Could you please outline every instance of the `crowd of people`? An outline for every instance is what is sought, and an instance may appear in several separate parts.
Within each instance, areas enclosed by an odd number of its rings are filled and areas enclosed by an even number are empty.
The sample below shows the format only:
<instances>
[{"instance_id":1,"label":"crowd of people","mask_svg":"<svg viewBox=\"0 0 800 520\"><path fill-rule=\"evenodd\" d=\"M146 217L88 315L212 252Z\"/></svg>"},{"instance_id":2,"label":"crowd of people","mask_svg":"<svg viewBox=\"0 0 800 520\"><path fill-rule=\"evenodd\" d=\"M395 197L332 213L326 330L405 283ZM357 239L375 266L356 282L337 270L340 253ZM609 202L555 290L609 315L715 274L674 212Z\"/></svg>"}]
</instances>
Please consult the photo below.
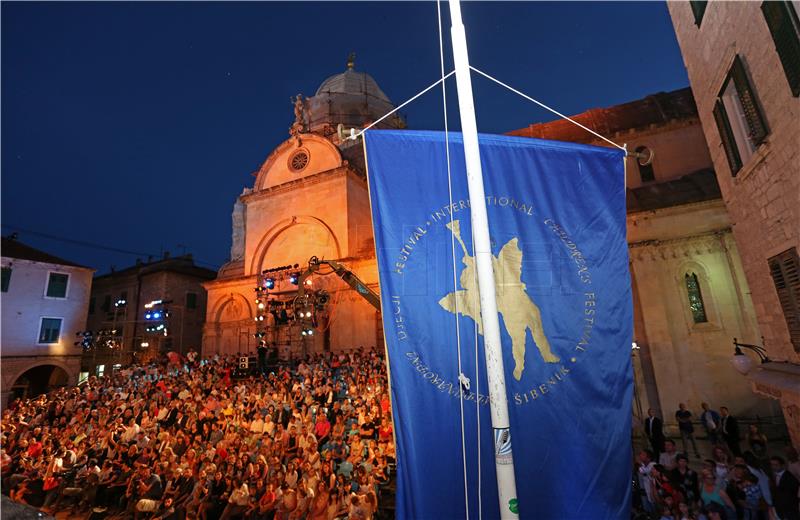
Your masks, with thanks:
<instances>
[{"instance_id":1,"label":"crowd of people","mask_svg":"<svg viewBox=\"0 0 800 520\"><path fill-rule=\"evenodd\" d=\"M785 450L785 457L778 455L769 456L766 436L754 424L750 425L745 439L746 447L742 449L738 420L723 406L718 413L703 402L699 420L712 446L711 458L701 459L694 434L694 416L682 402L675 416L681 438L683 451L679 453L675 441L664 435L662 421L651 408L643 426L651 448L639 451L636 463L636 477L635 510L641 512L642 518L665 520L800 520L800 460L796 449L789 447ZM697 470L690 468L690 455L693 451L695 462L701 465Z\"/></svg>"},{"instance_id":2,"label":"crowd of people","mask_svg":"<svg viewBox=\"0 0 800 520\"><path fill-rule=\"evenodd\" d=\"M199 359L195 354L180 360L128 367L108 377L92 378L78 387L65 388L31 399L14 401L2 414L2 489L14 501L29 504L51 514L66 509L127 518L227 520L231 519L328 520L339 518L366 520L377 517L379 497L389 480L395 457L385 363L375 351L356 351L346 354L325 354L240 379L235 377L239 359L233 356Z\"/></svg>"}]
</instances>

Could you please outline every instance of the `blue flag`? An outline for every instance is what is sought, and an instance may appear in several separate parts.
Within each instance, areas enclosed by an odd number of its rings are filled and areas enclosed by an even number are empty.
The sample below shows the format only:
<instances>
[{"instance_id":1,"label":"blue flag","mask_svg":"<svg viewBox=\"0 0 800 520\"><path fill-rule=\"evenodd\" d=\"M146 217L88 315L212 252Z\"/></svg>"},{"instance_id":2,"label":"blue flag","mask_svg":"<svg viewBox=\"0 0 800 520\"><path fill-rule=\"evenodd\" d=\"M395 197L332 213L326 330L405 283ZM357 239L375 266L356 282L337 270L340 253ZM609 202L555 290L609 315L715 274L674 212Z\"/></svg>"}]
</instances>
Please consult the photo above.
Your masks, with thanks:
<instances>
[{"instance_id":1,"label":"blue flag","mask_svg":"<svg viewBox=\"0 0 800 520\"><path fill-rule=\"evenodd\" d=\"M391 390L397 448L397 518L416 519L479 518L499 518L495 471L495 449L503 456L513 447L518 500L504 505L526 519L629 519L631 484L632 311L626 228L623 152L612 149L516 137L480 135L480 142L510 415L510 432L493 432L490 416L462 135L450 133L451 186L448 182L444 133L414 131L369 131L364 136L381 291L383 323L390 364Z\"/></svg>"}]
</instances>

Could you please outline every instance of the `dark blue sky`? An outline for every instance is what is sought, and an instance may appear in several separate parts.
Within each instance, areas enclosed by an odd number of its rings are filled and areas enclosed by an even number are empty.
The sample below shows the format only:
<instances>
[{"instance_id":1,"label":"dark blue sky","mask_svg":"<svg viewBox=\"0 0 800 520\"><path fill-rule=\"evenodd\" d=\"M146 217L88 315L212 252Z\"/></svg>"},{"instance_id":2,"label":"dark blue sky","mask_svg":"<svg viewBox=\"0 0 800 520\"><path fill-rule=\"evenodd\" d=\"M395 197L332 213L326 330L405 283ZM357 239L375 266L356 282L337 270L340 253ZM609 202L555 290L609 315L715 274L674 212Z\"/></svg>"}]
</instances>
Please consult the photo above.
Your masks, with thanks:
<instances>
[{"instance_id":1,"label":"dark blue sky","mask_svg":"<svg viewBox=\"0 0 800 520\"><path fill-rule=\"evenodd\" d=\"M235 197L254 181L251 173L284 138L293 117L290 95L312 95L324 78L344 70L348 52L357 52L356 69L370 73L397 105L437 79L440 70L436 10L434 2L216 3L2 3L2 220L4 236L14 227L140 253L189 252L198 260L215 267L227 260L230 244L230 215ZM686 87L688 80L664 2L467 3L462 6L472 64L567 114L633 100L652 93ZM496 134L555 117L482 78L473 76L479 130ZM137 256L92 248L19 232L22 241L103 272L132 264ZM440 91L436 89L403 111L412 129L443 129ZM449 41L449 23L444 2L445 42ZM453 105L450 125L457 127L458 117ZM447 94L455 100L455 85L451 80Z\"/></svg>"}]
</instances>

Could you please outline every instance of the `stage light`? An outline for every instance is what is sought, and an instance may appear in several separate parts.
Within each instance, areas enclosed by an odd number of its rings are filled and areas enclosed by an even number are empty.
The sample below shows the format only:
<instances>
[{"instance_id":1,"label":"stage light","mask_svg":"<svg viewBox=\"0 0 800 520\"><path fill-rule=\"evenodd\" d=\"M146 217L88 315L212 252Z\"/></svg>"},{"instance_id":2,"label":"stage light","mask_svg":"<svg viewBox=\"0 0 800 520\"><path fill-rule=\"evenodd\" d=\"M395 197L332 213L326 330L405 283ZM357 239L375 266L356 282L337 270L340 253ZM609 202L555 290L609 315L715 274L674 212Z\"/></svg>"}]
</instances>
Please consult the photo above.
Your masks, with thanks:
<instances>
[{"instance_id":1,"label":"stage light","mask_svg":"<svg viewBox=\"0 0 800 520\"><path fill-rule=\"evenodd\" d=\"M264 286L268 289L273 289L275 285L275 280L272 278L266 278L264 282Z\"/></svg>"},{"instance_id":2,"label":"stage light","mask_svg":"<svg viewBox=\"0 0 800 520\"><path fill-rule=\"evenodd\" d=\"M263 309L265 308L265 304L263 302L259 302L258 305L258 309Z\"/></svg>"},{"instance_id":3,"label":"stage light","mask_svg":"<svg viewBox=\"0 0 800 520\"><path fill-rule=\"evenodd\" d=\"M295 272L294 272L290 274L289 279L290 283L294 285L298 285L299 279L299 273Z\"/></svg>"},{"instance_id":4,"label":"stage light","mask_svg":"<svg viewBox=\"0 0 800 520\"><path fill-rule=\"evenodd\" d=\"M152 315L153 319L160 319L161 317L161 312L154 312Z\"/></svg>"},{"instance_id":5,"label":"stage light","mask_svg":"<svg viewBox=\"0 0 800 520\"><path fill-rule=\"evenodd\" d=\"M311 279L308 279L305 281L305 285L310 286L312 285L312 281Z\"/></svg>"},{"instance_id":6,"label":"stage light","mask_svg":"<svg viewBox=\"0 0 800 520\"><path fill-rule=\"evenodd\" d=\"M145 314L144 316L145 320L149 320L152 319L152 313L148 313L150 312L146 313Z\"/></svg>"}]
</instances>

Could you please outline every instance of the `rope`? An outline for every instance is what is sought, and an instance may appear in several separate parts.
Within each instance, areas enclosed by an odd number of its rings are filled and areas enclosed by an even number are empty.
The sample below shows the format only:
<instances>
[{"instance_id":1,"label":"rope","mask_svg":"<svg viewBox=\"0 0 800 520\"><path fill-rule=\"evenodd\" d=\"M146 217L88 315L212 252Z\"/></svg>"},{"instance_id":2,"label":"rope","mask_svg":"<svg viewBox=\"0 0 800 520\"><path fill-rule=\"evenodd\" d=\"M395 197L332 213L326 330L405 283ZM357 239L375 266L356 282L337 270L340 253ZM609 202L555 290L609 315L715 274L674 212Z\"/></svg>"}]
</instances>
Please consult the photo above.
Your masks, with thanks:
<instances>
[{"instance_id":1,"label":"rope","mask_svg":"<svg viewBox=\"0 0 800 520\"><path fill-rule=\"evenodd\" d=\"M455 73L454 70L443 76L435 82L427 87L423 90L389 112L360 131L356 134L347 137L347 139L355 140L363 135L362 134L384 120L388 117L415 100L436 86Z\"/></svg>"},{"instance_id":2,"label":"rope","mask_svg":"<svg viewBox=\"0 0 800 520\"><path fill-rule=\"evenodd\" d=\"M453 204L451 166L449 144L449 133L447 111L447 104L444 62L444 56L440 0L436 0L437 12L440 58L442 95L446 159L447 163L447 171L449 203L451 208ZM461 443L463 466L466 519L469 520L469 490L468 485L464 414L464 406L463 399L459 396L460 413ZM461 344L459 318L458 299L454 296L454 310L456 329L457 351L457 366L459 377L459 386L463 375L461 359ZM454 295L458 288L455 255L456 254L455 237L452 227L454 213L450 211L452 267Z\"/></svg>"},{"instance_id":3,"label":"rope","mask_svg":"<svg viewBox=\"0 0 800 520\"><path fill-rule=\"evenodd\" d=\"M617 148L628 153L625 147L614 142L571 118L559 112L545 104L527 95L505 83L478 69L470 65L470 69L502 86L524 98L534 103L560 117L567 120Z\"/></svg>"}]
</instances>

